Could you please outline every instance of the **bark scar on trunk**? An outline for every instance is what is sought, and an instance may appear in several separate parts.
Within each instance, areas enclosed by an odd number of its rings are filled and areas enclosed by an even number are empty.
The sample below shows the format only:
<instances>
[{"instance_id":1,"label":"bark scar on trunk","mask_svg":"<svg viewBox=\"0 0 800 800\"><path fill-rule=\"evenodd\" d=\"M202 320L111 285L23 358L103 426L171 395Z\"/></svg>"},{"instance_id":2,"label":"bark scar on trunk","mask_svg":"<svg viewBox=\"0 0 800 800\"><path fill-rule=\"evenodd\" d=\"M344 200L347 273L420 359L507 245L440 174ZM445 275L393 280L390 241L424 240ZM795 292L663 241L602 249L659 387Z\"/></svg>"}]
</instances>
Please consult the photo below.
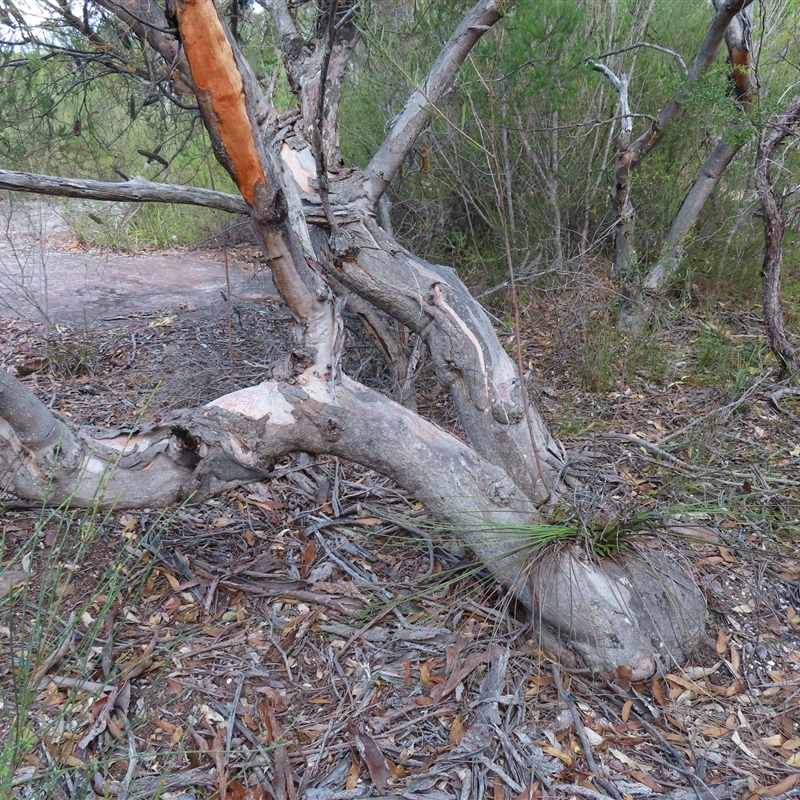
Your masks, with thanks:
<instances>
[{"instance_id":1,"label":"bark scar on trunk","mask_svg":"<svg viewBox=\"0 0 800 800\"><path fill-rule=\"evenodd\" d=\"M479 376L474 376L475 369L469 371L474 375L465 376L471 399L478 409L483 410L487 408L490 396L488 375L483 350L478 339L466 323L447 302L441 285L436 284L432 287L430 298L433 306L444 312L461 331L474 348L478 366ZM466 372L462 367L459 371Z\"/></svg>"}]
</instances>

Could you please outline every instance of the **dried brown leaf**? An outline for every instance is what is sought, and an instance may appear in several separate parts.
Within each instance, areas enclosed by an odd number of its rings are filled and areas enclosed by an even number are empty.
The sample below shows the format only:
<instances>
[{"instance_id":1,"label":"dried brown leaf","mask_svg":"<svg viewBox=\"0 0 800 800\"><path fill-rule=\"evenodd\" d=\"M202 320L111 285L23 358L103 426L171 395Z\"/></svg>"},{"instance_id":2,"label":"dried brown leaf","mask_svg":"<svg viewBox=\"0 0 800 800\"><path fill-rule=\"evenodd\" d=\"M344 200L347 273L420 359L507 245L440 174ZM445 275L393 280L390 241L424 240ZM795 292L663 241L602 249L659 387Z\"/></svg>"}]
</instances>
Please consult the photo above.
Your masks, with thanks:
<instances>
[{"instance_id":1,"label":"dried brown leaf","mask_svg":"<svg viewBox=\"0 0 800 800\"><path fill-rule=\"evenodd\" d=\"M630 770L628 774L640 783L646 786L654 792L659 793L664 793L664 788L659 785L655 780L644 772L633 769L635 770Z\"/></svg>"},{"instance_id":2,"label":"dried brown leaf","mask_svg":"<svg viewBox=\"0 0 800 800\"><path fill-rule=\"evenodd\" d=\"M382 752L373 738L358 730L352 718L344 728L353 736L355 744L362 759L366 765L375 790L380 795L386 794L388 788L389 770Z\"/></svg>"},{"instance_id":3,"label":"dried brown leaf","mask_svg":"<svg viewBox=\"0 0 800 800\"><path fill-rule=\"evenodd\" d=\"M455 689L458 684L479 666L494 660L500 656L505 650L499 645L493 645L486 652L473 653L466 660L464 666L457 670L443 683L433 688L431 692L431 699L435 702L442 700L451 692Z\"/></svg>"},{"instance_id":4,"label":"dried brown leaf","mask_svg":"<svg viewBox=\"0 0 800 800\"><path fill-rule=\"evenodd\" d=\"M345 786L345 790L352 791L357 787L360 775L360 768L358 759L354 758L352 759Z\"/></svg>"},{"instance_id":5,"label":"dried brown leaf","mask_svg":"<svg viewBox=\"0 0 800 800\"><path fill-rule=\"evenodd\" d=\"M499 777L495 775L493 782L493 800L506 800L506 793L501 781Z\"/></svg>"},{"instance_id":6,"label":"dried brown leaf","mask_svg":"<svg viewBox=\"0 0 800 800\"><path fill-rule=\"evenodd\" d=\"M542 800L543 794L540 788L539 780L531 784L515 797L514 800Z\"/></svg>"},{"instance_id":7,"label":"dried brown leaf","mask_svg":"<svg viewBox=\"0 0 800 800\"><path fill-rule=\"evenodd\" d=\"M701 728L703 734L712 738L719 738L724 736L731 732L732 729L724 726L718 726L708 725Z\"/></svg>"},{"instance_id":8,"label":"dried brown leaf","mask_svg":"<svg viewBox=\"0 0 800 800\"><path fill-rule=\"evenodd\" d=\"M456 715L451 725L448 740L448 744L454 746L459 744L468 730L468 726L467 725L460 715Z\"/></svg>"},{"instance_id":9,"label":"dried brown leaf","mask_svg":"<svg viewBox=\"0 0 800 800\"><path fill-rule=\"evenodd\" d=\"M397 764L387 757L386 760L391 776L396 780L401 780L408 776L408 772L403 764Z\"/></svg>"},{"instance_id":10,"label":"dried brown leaf","mask_svg":"<svg viewBox=\"0 0 800 800\"><path fill-rule=\"evenodd\" d=\"M659 706L666 707L667 701L660 680L654 677L651 686L653 698Z\"/></svg>"},{"instance_id":11,"label":"dried brown leaf","mask_svg":"<svg viewBox=\"0 0 800 800\"><path fill-rule=\"evenodd\" d=\"M800 780L800 774L794 774L788 776L782 780L770 786L760 788L754 793L760 797L779 797L789 792Z\"/></svg>"},{"instance_id":12,"label":"dried brown leaf","mask_svg":"<svg viewBox=\"0 0 800 800\"><path fill-rule=\"evenodd\" d=\"M573 762L573 758L570 754L563 750L548 744L541 746L542 752L548 755L550 755L558 759L568 767L572 766Z\"/></svg>"},{"instance_id":13,"label":"dried brown leaf","mask_svg":"<svg viewBox=\"0 0 800 800\"><path fill-rule=\"evenodd\" d=\"M633 700L627 700L624 705L621 712L621 717L623 722L627 723L630 717L631 712L633 708Z\"/></svg>"}]
</instances>

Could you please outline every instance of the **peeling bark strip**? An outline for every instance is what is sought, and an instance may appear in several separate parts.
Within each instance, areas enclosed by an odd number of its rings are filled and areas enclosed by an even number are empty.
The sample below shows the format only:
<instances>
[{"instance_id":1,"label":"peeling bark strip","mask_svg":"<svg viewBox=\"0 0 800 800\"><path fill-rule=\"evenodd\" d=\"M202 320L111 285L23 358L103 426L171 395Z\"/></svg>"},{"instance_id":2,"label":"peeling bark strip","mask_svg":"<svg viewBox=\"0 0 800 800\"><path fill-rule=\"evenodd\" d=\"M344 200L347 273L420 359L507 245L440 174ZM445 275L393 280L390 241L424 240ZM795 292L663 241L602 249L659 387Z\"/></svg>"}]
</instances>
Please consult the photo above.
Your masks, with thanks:
<instances>
[{"instance_id":1,"label":"peeling bark strip","mask_svg":"<svg viewBox=\"0 0 800 800\"><path fill-rule=\"evenodd\" d=\"M180 0L174 5L187 57L198 92L209 96L216 116L215 122L231 164L237 185L246 201L251 205L255 203L257 183L268 183L256 149L253 126L248 114L243 80L232 49L212 0Z\"/></svg>"}]
</instances>

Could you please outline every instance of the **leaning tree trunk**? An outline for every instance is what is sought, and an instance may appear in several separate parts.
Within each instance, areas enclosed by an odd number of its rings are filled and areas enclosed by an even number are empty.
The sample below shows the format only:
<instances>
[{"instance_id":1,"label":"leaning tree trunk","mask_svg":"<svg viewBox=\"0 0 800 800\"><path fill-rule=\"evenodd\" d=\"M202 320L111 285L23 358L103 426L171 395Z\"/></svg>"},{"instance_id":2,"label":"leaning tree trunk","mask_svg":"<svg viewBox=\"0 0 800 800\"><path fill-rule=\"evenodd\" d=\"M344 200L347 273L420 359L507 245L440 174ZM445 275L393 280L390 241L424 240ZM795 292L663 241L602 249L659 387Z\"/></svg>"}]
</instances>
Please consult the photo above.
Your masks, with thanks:
<instances>
[{"instance_id":1,"label":"leaning tree trunk","mask_svg":"<svg viewBox=\"0 0 800 800\"><path fill-rule=\"evenodd\" d=\"M705 204L718 185L725 171L742 146L740 141L726 141L727 137L720 140L710 155L683 203L673 222L660 255L644 280L643 287L650 300L659 294L678 271L682 262L685 240L695 224ZM752 30L752 6L746 6L732 19L725 33L725 37L731 68L730 80L737 108L746 115L751 114L753 107L753 88L751 80ZM724 0L714 0L715 9L720 10ZM649 302L642 307L642 314L648 314ZM741 139L741 131L737 138ZM641 327L641 322L635 326Z\"/></svg>"},{"instance_id":2,"label":"leaning tree trunk","mask_svg":"<svg viewBox=\"0 0 800 800\"><path fill-rule=\"evenodd\" d=\"M682 263L686 238L694 226L706 202L714 191L728 166L741 148L740 144L728 144L724 140L719 142L709 156L698 177L683 202L673 222L658 259L648 273L643 282L643 288L648 300L640 306L639 312L644 319L630 322L632 329L641 330L651 309L652 295L658 295L678 271Z\"/></svg>"},{"instance_id":3,"label":"leaning tree trunk","mask_svg":"<svg viewBox=\"0 0 800 800\"><path fill-rule=\"evenodd\" d=\"M755 173L755 183L761 202L764 219L765 241L764 256L762 269L764 318L769 344L779 361L782 377L796 373L800 368L800 358L796 349L787 336L781 301L781 271L783 260L783 250L782 243L786 225L786 219L779 200L774 190L772 174L773 160L776 152L800 121L800 96L778 118L772 125L772 130L764 137L757 154Z\"/></svg>"},{"instance_id":4,"label":"leaning tree trunk","mask_svg":"<svg viewBox=\"0 0 800 800\"><path fill-rule=\"evenodd\" d=\"M456 532L533 613L545 646L564 657L578 656L594 668L614 672L621 664L631 666L634 677L647 677L659 664L684 658L703 631L704 599L686 574L653 551L644 563L629 555L607 562L590 562L567 550L532 561L524 526L541 522L536 508L557 494L565 469L560 448L535 410L525 408L518 375L483 310L451 269L416 258L376 224L378 202L475 43L503 14L496 0L479 0L445 44L424 85L415 90L366 170L344 169L338 145L338 105L346 64L358 36L354 20L358 4L318 3L316 37L309 41L298 23L296 6L281 0L263 0L281 37L289 83L298 95L299 113L279 116L267 101L251 69L209 0L174 0L175 33L150 0L101 1L159 54L196 98L217 157L237 185L242 201L221 193L185 194L179 202L211 202L216 194L219 208L248 211L278 289L295 319L296 344L286 363L267 380L120 440L97 441L71 431L7 374L0 377L0 464L17 494L48 501L121 508L203 498L237 483L268 478L275 460L293 451L334 454L379 470L421 499ZM438 379L452 396L470 444L463 443L390 399L347 378L341 371L342 301L331 288L343 286L424 338ZM64 184L62 195L110 198L133 189L156 201L175 201L180 189L140 181L101 185L73 180ZM0 185L34 191L55 191L46 177L0 172Z\"/></svg>"}]
</instances>

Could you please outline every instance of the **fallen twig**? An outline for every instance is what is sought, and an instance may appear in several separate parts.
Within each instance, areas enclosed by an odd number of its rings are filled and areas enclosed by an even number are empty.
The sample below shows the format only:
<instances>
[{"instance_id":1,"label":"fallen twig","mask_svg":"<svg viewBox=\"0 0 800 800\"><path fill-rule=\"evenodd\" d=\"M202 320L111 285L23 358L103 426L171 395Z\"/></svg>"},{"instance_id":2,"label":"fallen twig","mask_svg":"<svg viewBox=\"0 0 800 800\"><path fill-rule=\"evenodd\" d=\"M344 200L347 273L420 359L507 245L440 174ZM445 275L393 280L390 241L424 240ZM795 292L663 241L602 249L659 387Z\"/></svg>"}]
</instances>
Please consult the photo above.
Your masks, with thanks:
<instances>
[{"instance_id":1,"label":"fallen twig","mask_svg":"<svg viewBox=\"0 0 800 800\"><path fill-rule=\"evenodd\" d=\"M583 724L575 704L564 688L559 668L554 662L550 667L560 700L567 706L572 717L577 734L581 742L584 757L590 770L594 774L598 785L616 800L623 800L622 795L613 783L604 778L601 774L594 759L592 748L585 733Z\"/></svg>"}]
</instances>

